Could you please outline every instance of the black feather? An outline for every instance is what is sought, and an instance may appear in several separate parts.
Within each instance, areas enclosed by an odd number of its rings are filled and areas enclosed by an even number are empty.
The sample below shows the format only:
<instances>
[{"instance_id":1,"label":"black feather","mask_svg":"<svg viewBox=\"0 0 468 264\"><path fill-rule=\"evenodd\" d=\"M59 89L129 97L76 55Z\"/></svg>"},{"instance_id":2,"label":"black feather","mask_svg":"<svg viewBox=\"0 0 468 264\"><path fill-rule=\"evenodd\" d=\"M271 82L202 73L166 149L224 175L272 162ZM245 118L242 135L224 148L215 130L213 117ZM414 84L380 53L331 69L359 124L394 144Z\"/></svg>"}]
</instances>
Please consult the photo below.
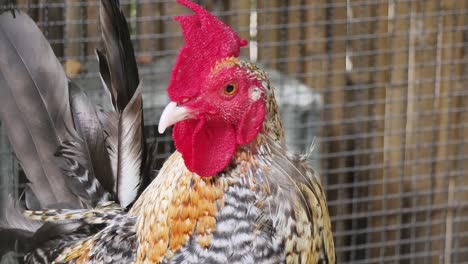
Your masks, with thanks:
<instances>
[{"instance_id":1,"label":"black feather","mask_svg":"<svg viewBox=\"0 0 468 264\"><path fill-rule=\"evenodd\" d=\"M31 249L31 244L30 242L33 235L32 232L20 229L6 229L0 228L0 237L3 239L0 239L0 259L1 261L1 256L5 254L10 251L14 251L18 253L25 253Z\"/></svg>"},{"instance_id":2,"label":"black feather","mask_svg":"<svg viewBox=\"0 0 468 264\"><path fill-rule=\"evenodd\" d=\"M134 54L134 50L131 41L128 26L125 17L119 8L118 1L114 0L101 0L100 16L102 36L104 43L104 49L105 59L108 64L108 73L110 77L111 86L106 87L115 90L110 92L114 95L113 104L116 111L121 112L126 106L133 96L139 84L139 79L138 70ZM102 56L99 57L101 62Z\"/></svg>"},{"instance_id":3,"label":"black feather","mask_svg":"<svg viewBox=\"0 0 468 264\"><path fill-rule=\"evenodd\" d=\"M105 56L102 52L97 49L95 51L99 66L99 70L101 81L104 87L104 91L107 93L110 100L115 110L116 92L112 87L111 82L111 78L110 74L107 60Z\"/></svg>"},{"instance_id":4,"label":"black feather","mask_svg":"<svg viewBox=\"0 0 468 264\"><path fill-rule=\"evenodd\" d=\"M132 202L147 181L143 181L144 165L146 158L146 144L144 132L143 109L138 71L128 27L126 20L118 5L118 1L112 0L101 0L100 17L104 47L103 52L97 51L101 78L104 85L110 95L114 108L114 112L107 113L102 120L107 134L108 150L116 183L114 187L119 201L124 208Z\"/></svg>"},{"instance_id":5,"label":"black feather","mask_svg":"<svg viewBox=\"0 0 468 264\"><path fill-rule=\"evenodd\" d=\"M72 221L68 223L55 223L49 222L45 223L42 227L35 232L32 238L32 242L33 246L38 246L42 243L57 237L65 236L72 233L86 224L82 221Z\"/></svg>"}]
</instances>

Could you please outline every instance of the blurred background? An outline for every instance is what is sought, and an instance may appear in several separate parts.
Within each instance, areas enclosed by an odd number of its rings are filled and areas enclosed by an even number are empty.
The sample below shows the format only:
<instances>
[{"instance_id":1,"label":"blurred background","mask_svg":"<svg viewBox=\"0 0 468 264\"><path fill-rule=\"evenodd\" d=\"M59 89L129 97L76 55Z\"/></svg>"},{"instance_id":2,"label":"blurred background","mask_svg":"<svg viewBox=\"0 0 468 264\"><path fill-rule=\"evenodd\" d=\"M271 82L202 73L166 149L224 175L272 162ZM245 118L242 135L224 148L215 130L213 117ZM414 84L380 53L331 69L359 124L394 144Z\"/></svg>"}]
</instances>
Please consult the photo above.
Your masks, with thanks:
<instances>
[{"instance_id":1,"label":"blurred background","mask_svg":"<svg viewBox=\"0 0 468 264\"><path fill-rule=\"evenodd\" d=\"M242 56L259 64L268 72L278 90L289 148L303 154L314 144L312 165L319 171L327 194L339 263L468 263L468 16L468 0L442 0L202 0L197 2L213 12L240 33L241 37L250 40L249 46L243 49ZM128 19L144 86L145 128L151 140L159 140L158 150L160 164L174 150L169 133L157 135L157 124L162 108L167 102L165 90L170 71L182 42L179 27L171 17L188 12L173 1L153 0L120 0L121 6ZM100 28L98 20L99 2L75 0L16 0L16 6L30 14L48 39L70 78L77 80L90 97L105 108L109 104L100 83L94 49L100 46ZM19 197L26 181L0 125L0 203L5 202L9 192Z\"/></svg>"}]
</instances>

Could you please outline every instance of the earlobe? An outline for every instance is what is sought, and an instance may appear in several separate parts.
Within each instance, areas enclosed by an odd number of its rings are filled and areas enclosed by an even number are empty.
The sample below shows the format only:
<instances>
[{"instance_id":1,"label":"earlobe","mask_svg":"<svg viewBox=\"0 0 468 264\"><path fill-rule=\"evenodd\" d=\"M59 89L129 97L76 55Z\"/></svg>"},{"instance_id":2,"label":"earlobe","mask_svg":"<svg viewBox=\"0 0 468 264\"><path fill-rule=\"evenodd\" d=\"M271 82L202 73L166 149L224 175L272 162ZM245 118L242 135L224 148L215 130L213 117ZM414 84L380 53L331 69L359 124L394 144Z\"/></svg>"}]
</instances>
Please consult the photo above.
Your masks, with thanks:
<instances>
[{"instance_id":1,"label":"earlobe","mask_svg":"<svg viewBox=\"0 0 468 264\"><path fill-rule=\"evenodd\" d=\"M236 132L236 140L238 145L244 145L248 143L254 139L260 131L265 117L265 109L264 104L262 100L258 100L258 101L251 105L249 107L242 117L242 118Z\"/></svg>"}]
</instances>

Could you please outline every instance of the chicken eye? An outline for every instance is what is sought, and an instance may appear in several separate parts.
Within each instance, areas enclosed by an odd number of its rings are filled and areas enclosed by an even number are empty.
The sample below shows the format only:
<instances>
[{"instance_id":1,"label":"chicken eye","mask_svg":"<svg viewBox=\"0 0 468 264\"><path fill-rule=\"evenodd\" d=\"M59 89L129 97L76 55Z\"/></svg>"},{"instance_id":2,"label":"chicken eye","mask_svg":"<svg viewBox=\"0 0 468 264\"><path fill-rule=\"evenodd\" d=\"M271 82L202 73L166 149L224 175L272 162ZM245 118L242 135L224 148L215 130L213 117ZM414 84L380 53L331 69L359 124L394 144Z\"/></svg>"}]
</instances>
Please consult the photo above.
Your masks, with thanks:
<instances>
[{"instance_id":1,"label":"chicken eye","mask_svg":"<svg viewBox=\"0 0 468 264\"><path fill-rule=\"evenodd\" d=\"M224 94L227 95L233 95L236 91L236 86L233 84L229 84L225 86L224 90Z\"/></svg>"}]
</instances>

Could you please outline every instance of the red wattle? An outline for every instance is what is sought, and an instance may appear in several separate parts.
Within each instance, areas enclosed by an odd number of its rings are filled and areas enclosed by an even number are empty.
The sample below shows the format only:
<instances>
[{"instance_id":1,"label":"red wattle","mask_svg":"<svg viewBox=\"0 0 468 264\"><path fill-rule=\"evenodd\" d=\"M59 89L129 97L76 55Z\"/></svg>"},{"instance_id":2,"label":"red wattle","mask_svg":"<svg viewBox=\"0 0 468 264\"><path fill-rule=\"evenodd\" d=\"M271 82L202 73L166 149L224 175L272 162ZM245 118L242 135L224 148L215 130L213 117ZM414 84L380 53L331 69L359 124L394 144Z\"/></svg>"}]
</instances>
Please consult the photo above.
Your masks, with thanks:
<instances>
[{"instance_id":1,"label":"red wattle","mask_svg":"<svg viewBox=\"0 0 468 264\"><path fill-rule=\"evenodd\" d=\"M222 121L213 121L207 122L203 119L198 120L185 120L174 125L173 136L176 148L182 155L186 166L189 170L196 173L200 176L205 177L213 176L225 169L231 160L234 154L236 146L236 136L233 128Z\"/></svg>"}]
</instances>

